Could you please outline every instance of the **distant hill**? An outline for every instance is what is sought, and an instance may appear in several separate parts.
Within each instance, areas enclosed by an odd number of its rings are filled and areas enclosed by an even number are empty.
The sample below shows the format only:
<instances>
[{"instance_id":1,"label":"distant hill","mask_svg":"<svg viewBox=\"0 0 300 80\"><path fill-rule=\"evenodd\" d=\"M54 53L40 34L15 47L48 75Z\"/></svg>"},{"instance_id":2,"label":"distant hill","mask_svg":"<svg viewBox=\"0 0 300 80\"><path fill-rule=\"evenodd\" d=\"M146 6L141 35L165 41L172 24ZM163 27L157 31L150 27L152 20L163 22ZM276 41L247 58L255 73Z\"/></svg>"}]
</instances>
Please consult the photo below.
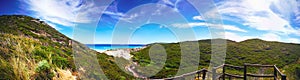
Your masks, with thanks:
<instances>
[{"instance_id":1,"label":"distant hill","mask_svg":"<svg viewBox=\"0 0 300 80\"><path fill-rule=\"evenodd\" d=\"M245 63L258 64L267 64L272 65L276 64L287 76L289 80L299 80L300 78L300 45L298 44L287 43L275 42L266 41L258 39L251 39L240 42L237 42L229 40L227 40L227 48L226 59L225 63L234 65L241 66ZM162 78L171 77L175 75L178 70L181 56L180 47L179 43L155 43L155 44L159 44L163 46L165 49L167 53L167 60L165 65L163 69L156 75L151 77L154 78ZM211 52L211 40L200 40L196 42L200 43L199 44L200 52L200 65L199 69L206 68L208 68L210 62ZM133 56L134 54L133 61L135 61L142 66L146 66L151 63L148 52L149 52L150 47L154 45L154 44L150 44L149 47L146 48L140 51L131 53ZM242 71L230 70L227 72L234 74L243 74ZM256 72L261 71L264 69L259 70L255 69L251 69L252 72ZM185 48L189 48L187 47L182 47Z\"/></svg>"},{"instance_id":2,"label":"distant hill","mask_svg":"<svg viewBox=\"0 0 300 80\"><path fill-rule=\"evenodd\" d=\"M123 72L119 68L114 62L113 57L105 54L102 54L88 48L84 45L71 39L60 33L50 26L44 22L34 18L28 16L18 15L4 15L0 17L0 79L22 80L35 79L41 80L50 79L66 80L70 79L74 79L80 75L77 70L75 66L73 58L72 45L81 50L78 53L82 54L88 58L89 54L97 54L98 60L101 66L103 71L109 79L115 79L113 80L124 79L132 79L133 77ZM86 69L86 73L90 73L94 75L88 76L89 79L99 79L99 73ZM90 63L87 60L86 63Z\"/></svg>"}]
</instances>

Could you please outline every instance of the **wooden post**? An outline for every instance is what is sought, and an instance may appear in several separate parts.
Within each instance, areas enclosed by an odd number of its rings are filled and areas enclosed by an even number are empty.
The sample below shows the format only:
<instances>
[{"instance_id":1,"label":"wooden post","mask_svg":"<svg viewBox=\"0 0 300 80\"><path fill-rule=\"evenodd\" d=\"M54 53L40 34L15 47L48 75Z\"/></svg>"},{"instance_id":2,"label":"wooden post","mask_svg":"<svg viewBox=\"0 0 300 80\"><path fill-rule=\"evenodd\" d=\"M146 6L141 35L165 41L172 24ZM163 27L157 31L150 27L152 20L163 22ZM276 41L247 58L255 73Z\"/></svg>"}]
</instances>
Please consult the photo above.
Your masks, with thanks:
<instances>
[{"instance_id":1,"label":"wooden post","mask_svg":"<svg viewBox=\"0 0 300 80\"><path fill-rule=\"evenodd\" d=\"M197 71L197 79L200 80L200 72L201 74L200 70L198 73Z\"/></svg>"},{"instance_id":2,"label":"wooden post","mask_svg":"<svg viewBox=\"0 0 300 80\"><path fill-rule=\"evenodd\" d=\"M286 80L286 75L282 75L281 77L283 78L280 80Z\"/></svg>"},{"instance_id":3,"label":"wooden post","mask_svg":"<svg viewBox=\"0 0 300 80\"><path fill-rule=\"evenodd\" d=\"M274 80L277 80L277 72L276 65L274 65Z\"/></svg>"},{"instance_id":4,"label":"wooden post","mask_svg":"<svg viewBox=\"0 0 300 80\"><path fill-rule=\"evenodd\" d=\"M225 64L223 67L223 73L222 71L223 75L222 73L223 80L225 80Z\"/></svg>"},{"instance_id":5,"label":"wooden post","mask_svg":"<svg viewBox=\"0 0 300 80\"><path fill-rule=\"evenodd\" d=\"M207 70L205 70L203 71L202 80L205 80Z\"/></svg>"},{"instance_id":6,"label":"wooden post","mask_svg":"<svg viewBox=\"0 0 300 80\"><path fill-rule=\"evenodd\" d=\"M244 64L244 80L247 80L247 66L248 65Z\"/></svg>"},{"instance_id":7,"label":"wooden post","mask_svg":"<svg viewBox=\"0 0 300 80\"><path fill-rule=\"evenodd\" d=\"M216 72L216 68L213 67L212 70L212 80L217 80L216 77L217 76Z\"/></svg>"}]
</instances>

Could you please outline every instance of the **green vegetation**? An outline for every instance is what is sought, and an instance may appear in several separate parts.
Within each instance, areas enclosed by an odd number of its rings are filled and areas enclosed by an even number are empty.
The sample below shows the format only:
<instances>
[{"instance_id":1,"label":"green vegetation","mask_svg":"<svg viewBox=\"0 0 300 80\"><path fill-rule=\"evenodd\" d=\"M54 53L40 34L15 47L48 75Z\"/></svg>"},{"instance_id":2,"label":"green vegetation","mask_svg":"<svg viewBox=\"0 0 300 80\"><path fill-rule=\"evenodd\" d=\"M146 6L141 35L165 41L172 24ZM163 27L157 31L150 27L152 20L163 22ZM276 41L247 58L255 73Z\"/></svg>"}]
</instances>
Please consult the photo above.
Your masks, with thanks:
<instances>
[{"instance_id":1,"label":"green vegetation","mask_svg":"<svg viewBox=\"0 0 300 80\"><path fill-rule=\"evenodd\" d=\"M72 40L64 35L60 33L53 28L43 22L33 18L27 16L15 15L10 15L8 16L0 16L0 79L23 80L35 79L40 80L50 79L63 80L75 79L76 76L80 75L75 66L73 58L72 49L73 45L69 45L69 41L73 42L72 44L81 49L78 53L84 53L97 54L99 62L101 66L103 71L109 79L115 79L113 80L124 79L132 79L133 77L127 74L120 69L114 62L114 58L105 54L96 52L77 42ZM97 79L100 77L96 76L100 74L96 72L88 71L95 75L91 78Z\"/></svg>"},{"instance_id":2,"label":"green vegetation","mask_svg":"<svg viewBox=\"0 0 300 80\"><path fill-rule=\"evenodd\" d=\"M14 15L12 16L0 16L0 79L24 80L33 79L53 79L62 80L75 79L76 76L80 75L78 69L74 64L72 48L78 48L82 58L87 59L82 61L82 63L91 63L88 62L92 55L97 55L97 58L102 70L109 79L118 80L125 80L134 79L134 77L122 71L115 63L115 58L102 53L97 52L88 48L84 45L72 40L48 25L36 19L26 16ZM296 80L300 79L300 45L298 44L283 43L277 42L270 42L257 39L252 39L241 42L236 42L227 40L227 50L225 63L240 66L244 63L261 64L275 64L287 75L289 80ZM167 55L167 60L162 70L157 74L150 78L161 78L172 77L177 73L181 59L180 46L178 43L155 43L161 45L165 48ZM211 40L198 40L200 51L200 58L199 69L206 68L209 66L211 54ZM151 66L152 63L148 55L150 47L155 44L151 44L146 48L137 52L132 52L133 57L132 60L142 66ZM94 79L99 79L99 76L104 76L96 72L85 69L87 73L91 73L93 75L86 76ZM242 72L234 69L227 69L227 72L233 74L242 74ZM249 71L255 73L258 71L262 71L262 69L250 68ZM267 69L263 69L265 73L272 73ZM69 45L69 41L73 41L72 45ZM129 64L127 61L123 65ZM116 58L120 60L124 58ZM182 47L185 48L190 48L186 47Z\"/></svg>"},{"instance_id":3,"label":"green vegetation","mask_svg":"<svg viewBox=\"0 0 300 80\"><path fill-rule=\"evenodd\" d=\"M297 80L299 79L300 71L300 45L298 44L285 43L275 42L270 42L257 39L250 39L252 40L248 40L241 42L236 42L228 40L227 41L227 48L226 59L225 63L234 65L241 66L245 63L258 64L265 64L272 65L276 64L285 74L287 74L288 79L293 80ZM163 69L159 73L154 76L150 77L153 78L164 78L174 76L177 72L180 64L181 56L180 47L179 43L155 43L162 45L166 50L168 57L167 55L167 60ZM200 60L199 69L206 68L208 68L210 62L211 52L211 47L210 40L200 40L199 42L198 40L200 51ZM149 64L150 64L151 61L148 55L149 50L152 45L154 45L155 44L151 44L146 48L140 51L131 53L131 54L135 56L133 57L133 61L138 62L141 66L145 66ZM225 71L232 74L243 74L243 72L241 71L232 69L230 70ZM248 70L253 73L259 73L262 69L252 68ZM264 73L272 73L270 69L264 69L263 68ZM187 47L182 47L185 48L189 48Z\"/></svg>"}]
</instances>

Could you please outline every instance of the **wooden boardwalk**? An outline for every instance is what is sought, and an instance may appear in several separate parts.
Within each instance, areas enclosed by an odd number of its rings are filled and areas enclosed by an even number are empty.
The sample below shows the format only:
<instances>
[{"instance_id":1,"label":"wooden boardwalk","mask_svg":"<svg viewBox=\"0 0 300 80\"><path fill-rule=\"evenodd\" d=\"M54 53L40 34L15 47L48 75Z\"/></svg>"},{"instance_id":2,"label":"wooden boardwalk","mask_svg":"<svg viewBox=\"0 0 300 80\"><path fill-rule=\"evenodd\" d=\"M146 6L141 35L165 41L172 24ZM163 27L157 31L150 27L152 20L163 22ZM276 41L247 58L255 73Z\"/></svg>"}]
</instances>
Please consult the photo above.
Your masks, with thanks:
<instances>
[{"instance_id":1,"label":"wooden boardwalk","mask_svg":"<svg viewBox=\"0 0 300 80\"><path fill-rule=\"evenodd\" d=\"M234 79L245 80L250 79L247 77L262 78L270 78L276 80L286 80L286 75L281 72L280 71L277 67L276 65L269 65L251 64L244 64L244 66L237 66L226 64L224 64L217 67L212 67L214 68L210 71L206 69L203 69L196 71L188 73L179 76L171 77L173 78L157 79L160 80L189 80L193 79L198 80L230 80ZM247 68L249 68L250 67L254 67L269 68L273 69L273 73L271 74L252 74L247 72ZM241 70L243 71L243 75L237 75L226 73L226 69L230 69L228 68L237 70ZM222 71L221 73L217 73L218 68L219 69L222 69Z\"/></svg>"}]
</instances>

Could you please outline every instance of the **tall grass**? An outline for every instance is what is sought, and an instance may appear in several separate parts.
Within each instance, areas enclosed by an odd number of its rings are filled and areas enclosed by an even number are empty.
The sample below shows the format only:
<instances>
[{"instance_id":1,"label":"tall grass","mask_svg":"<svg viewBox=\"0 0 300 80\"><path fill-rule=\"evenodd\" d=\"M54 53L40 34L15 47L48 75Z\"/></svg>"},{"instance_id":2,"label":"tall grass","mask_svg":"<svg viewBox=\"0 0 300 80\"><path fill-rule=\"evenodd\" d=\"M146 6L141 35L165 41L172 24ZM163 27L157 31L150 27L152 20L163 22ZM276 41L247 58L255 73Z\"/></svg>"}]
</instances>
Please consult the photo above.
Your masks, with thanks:
<instances>
[{"instance_id":1,"label":"tall grass","mask_svg":"<svg viewBox=\"0 0 300 80\"><path fill-rule=\"evenodd\" d=\"M27 80L31 79L31 78L35 73L34 71L36 64L34 59L30 57L29 58L25 52L24 54L24 46L22 46L22 44L21 40L17 41L18 44L15 46L15 50L16 49L14 53L16 54L12 54L12 56L9 60L10 64L12 67L13 73L15 76L14 78L18 80ZM30 50L33 48L27 48Z\"/></svg>"},{"instance_id":2,"label":"tall grass","mask_svg":"<svg viewBox=\"0 0 300 80\"><path fill-rule=\"evenodd\" d=\"M72 72L68 70L63 70L61 66L63 64L57 65L57 62L52 62L54 57L55 59L61 57L57 56L59 53L55 54L56 56L53 56L54 52L50 50L57 50L53 48L43 47L42 48L42 43L35 39L29 37L23 36L17 36L9 34L0 34L1 47L0 50L1 55L0 58L0 79L22 80L47 79L66 80L75 79L76 77L72 75Z\"/></svg>"}]
</instances>

